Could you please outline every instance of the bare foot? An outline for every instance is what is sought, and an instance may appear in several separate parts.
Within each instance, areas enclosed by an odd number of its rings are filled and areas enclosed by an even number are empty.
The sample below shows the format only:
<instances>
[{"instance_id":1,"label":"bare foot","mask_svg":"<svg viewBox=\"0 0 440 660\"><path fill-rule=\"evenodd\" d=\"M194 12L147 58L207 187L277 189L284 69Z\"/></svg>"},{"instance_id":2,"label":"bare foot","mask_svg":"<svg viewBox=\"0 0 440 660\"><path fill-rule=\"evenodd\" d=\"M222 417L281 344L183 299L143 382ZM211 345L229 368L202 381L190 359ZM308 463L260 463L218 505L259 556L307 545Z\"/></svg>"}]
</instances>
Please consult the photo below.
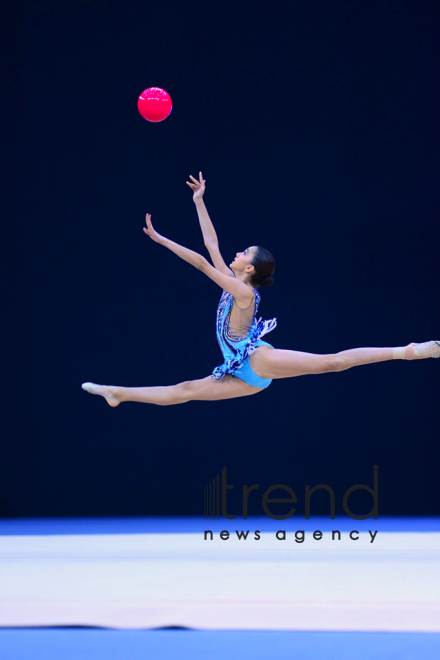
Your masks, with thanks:
<instances>
[{"instance_id":1,"label":"bare foot","mask_svg":"<svg viewBox=\"0 0 440 660\"><path fill-rule=\"evenodd\" d=\"M83 383L81 387L86 391L93 394L97 394L103 396L111 407L115 407L119 405L120 401L118 387L102 385L99 385L94 383L86 382L88 383Z\"/></svg>"},{"instance_id":2,"label":"bare foot","mask_svg":"<svg viewBox=\"0 0 440 660\"><path fill-rule=\"evenodd\" d=\"M407 346L404 353L405 359L409 360L418 359L422 359L434 357L435 358L440 357L440 342L436 341L428 341L420 344L416 343L412 343Z\"/></svg>"}]
</instances>

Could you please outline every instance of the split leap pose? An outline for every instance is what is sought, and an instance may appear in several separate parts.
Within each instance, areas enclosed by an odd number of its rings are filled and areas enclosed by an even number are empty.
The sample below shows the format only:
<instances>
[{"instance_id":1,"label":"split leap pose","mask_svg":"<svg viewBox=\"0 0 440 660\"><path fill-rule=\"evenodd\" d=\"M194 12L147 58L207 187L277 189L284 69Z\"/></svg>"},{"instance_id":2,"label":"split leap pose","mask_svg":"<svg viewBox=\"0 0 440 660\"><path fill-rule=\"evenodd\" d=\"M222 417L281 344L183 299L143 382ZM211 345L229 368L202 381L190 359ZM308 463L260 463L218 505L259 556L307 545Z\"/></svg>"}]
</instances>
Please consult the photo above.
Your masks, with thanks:
<instances>
[{"instance_id":1,"label":"split leap pose","mask_svg":"<svg viewBox=\"0 0 440 660\"><path fill-rule=\"evenodd\" d=\"M252 246L238 253L228 268L219 251L217 236L204 204L205 181L200 171L198 180L191 176L192 182L186 182L192 190L205 245L212 259L214 267L201 255L174 242L157 233L152 226L150 213L146 215L146 226L143 230L153 241L169 249L213 280L223 290L217 310L216 327L217 336L225 362L215 369L209 377L168 386L142 387L123 387L83 383L82 388L91 393L103 396L109 405L114 407L125 401L132 401L163 405L179 404L193 400L209 401L234 398L254 394L266 388L273 379L342 371L356 366L397 359L412 360L440 356L440 341L430 341L420 344L412 343L404 347L367 348L356 348L333 354L315 354L290 350L277 349L260 338L275 328L277 320L264 321L256 317L260 300L258 288L272 285L275 262L271 253L258 246Z\"/></svg>"}]
</instances>

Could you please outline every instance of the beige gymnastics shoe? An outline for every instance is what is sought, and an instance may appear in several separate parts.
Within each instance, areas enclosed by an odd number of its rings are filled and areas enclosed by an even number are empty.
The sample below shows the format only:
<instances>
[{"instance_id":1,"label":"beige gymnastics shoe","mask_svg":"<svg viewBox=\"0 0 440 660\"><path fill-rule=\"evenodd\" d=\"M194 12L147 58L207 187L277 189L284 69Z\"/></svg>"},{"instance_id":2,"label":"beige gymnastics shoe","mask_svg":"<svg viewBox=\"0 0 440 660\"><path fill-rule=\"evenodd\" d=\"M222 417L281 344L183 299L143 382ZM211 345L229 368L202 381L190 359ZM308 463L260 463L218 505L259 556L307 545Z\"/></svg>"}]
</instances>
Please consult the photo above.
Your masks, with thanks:
<instances>
[{"instance_id":1,"label":"beige gymnastics shoe","mask_svg":"<svg viewBox=\"0 0 440 660\"><path fill-rule=\"evenodd\" d=\"M81 386L84 390L92 394L96 394L97 393L96 391L98 387L98 385L94 383L88 382L86 382L81 385Z\"/></svg>"},{"instance_id":2,"label":"beige gymnastics shoe","mask_svg":"<svg viewBox=\"0 0 440 660\"><path fill-rule=\"evenodd\" d=\"M431 357L432 358L440 358L440 341L431 340L431 341L419 344L413 345L413 349L415 354L418 359Z\"/></svg>"},{"instance_id":3,"label":"beige gymnastics shoe","mask_svg":"<svg viewBox=\"0 0 440 660\"><path fill-rule=\"evenodd\" d=\"M111 407L115 407L119 405L120 401L108 395L103 392L97 392L98 387L102 387L106 388L106 386L101 386L97 384L89 382L84 382L81 386L84 390L92 394L99 394L105 398L107 402ZM106 389L111 389L110 387Z\"/></svg>"}]
</instances>

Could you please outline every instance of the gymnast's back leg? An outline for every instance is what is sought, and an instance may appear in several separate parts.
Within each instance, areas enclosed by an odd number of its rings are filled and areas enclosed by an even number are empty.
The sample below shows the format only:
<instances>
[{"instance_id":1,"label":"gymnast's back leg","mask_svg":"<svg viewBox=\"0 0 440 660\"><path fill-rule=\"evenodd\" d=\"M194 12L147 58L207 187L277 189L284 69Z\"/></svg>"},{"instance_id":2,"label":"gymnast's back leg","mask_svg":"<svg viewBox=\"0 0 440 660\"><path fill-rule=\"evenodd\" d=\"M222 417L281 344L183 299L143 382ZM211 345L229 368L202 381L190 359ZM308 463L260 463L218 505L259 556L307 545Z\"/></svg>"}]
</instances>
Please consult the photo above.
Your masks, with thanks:
<instances>
[{"instance_id":1,"label":"gymnast's back leg","mask_svg":"<svg viewBox=\"0 0 440 660\"><path fill-rule=\"evenodd\" d=\"M265 379L273 379L342 371L357 366L396 359L403 359L407 360L420 359L431 357L440 357L440 341L431 341L419 344L413 343L403 347L376 348L372 347L358 348L346 350L333 354L316 354L289 350L277 349L264 346L258 347L250 357L250 365L257 375Z\"/></svg>"},{"instance_id":2,"label":"gymnast's back leg","mask_svg":"<svg viewBox=\"0 0 440 660\"><path fill-rule=\"evenodd\" d=\"M111 407L115 407L124 402L130 401L148 403L159 405L173 405L195 400L202 401L210 401L234 398L251 395L263 390L264 388L253 386L236 377L226 374L220 379L215 379L210 376L202 379L182 382L178 384L169 386L141 387L126 387L99 385L92 383L84 383L82 386L86 391L103 396Z\"/></svg>"}]
</instances>

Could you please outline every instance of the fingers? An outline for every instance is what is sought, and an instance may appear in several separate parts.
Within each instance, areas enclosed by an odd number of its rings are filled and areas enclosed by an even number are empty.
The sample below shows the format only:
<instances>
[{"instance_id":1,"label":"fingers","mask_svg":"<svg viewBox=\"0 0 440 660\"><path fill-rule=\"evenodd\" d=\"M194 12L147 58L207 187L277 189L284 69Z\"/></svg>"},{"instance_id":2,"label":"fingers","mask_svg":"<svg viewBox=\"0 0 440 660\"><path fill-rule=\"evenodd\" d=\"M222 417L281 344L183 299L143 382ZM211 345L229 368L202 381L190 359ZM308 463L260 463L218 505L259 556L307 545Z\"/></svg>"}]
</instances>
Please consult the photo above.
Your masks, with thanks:
<instances>
[{"instance_id":1,"label":"fingers","mask_svg":"<svg viewBox=\"0 0 440 660\"><path fill-rule=\"evenodd\" d=\"M197 181L195 178L190 175L190 179L191 177L195 183L186 182L189 187L195 192L204 187L205 181L202 179L201 181Z\"/></svg>"},{"instance_id":2,"label":"fingers","mask_svg":"<svg viewBox=\"0 0 440 660\"><path fill-rule=\"evenodd\" d=\"M198 180L191 175L190 176L190 177L197 186L201 185L205 182L202 175L202 173L200 170L199 175L199 180Z\"/></svg>"},{"instance_id":3,"label":"fingers","mask_svg":"<svg viewBox=\"0 0 440 660\"><path fill-rule=\"evenodd\" d=\"M143 227L143 229L144 233L151 237L151 232L153 232L154 231L152 226L151 219L151 214L146 214L146 221L147 227Z\"/></svg>"}]
</instances>

